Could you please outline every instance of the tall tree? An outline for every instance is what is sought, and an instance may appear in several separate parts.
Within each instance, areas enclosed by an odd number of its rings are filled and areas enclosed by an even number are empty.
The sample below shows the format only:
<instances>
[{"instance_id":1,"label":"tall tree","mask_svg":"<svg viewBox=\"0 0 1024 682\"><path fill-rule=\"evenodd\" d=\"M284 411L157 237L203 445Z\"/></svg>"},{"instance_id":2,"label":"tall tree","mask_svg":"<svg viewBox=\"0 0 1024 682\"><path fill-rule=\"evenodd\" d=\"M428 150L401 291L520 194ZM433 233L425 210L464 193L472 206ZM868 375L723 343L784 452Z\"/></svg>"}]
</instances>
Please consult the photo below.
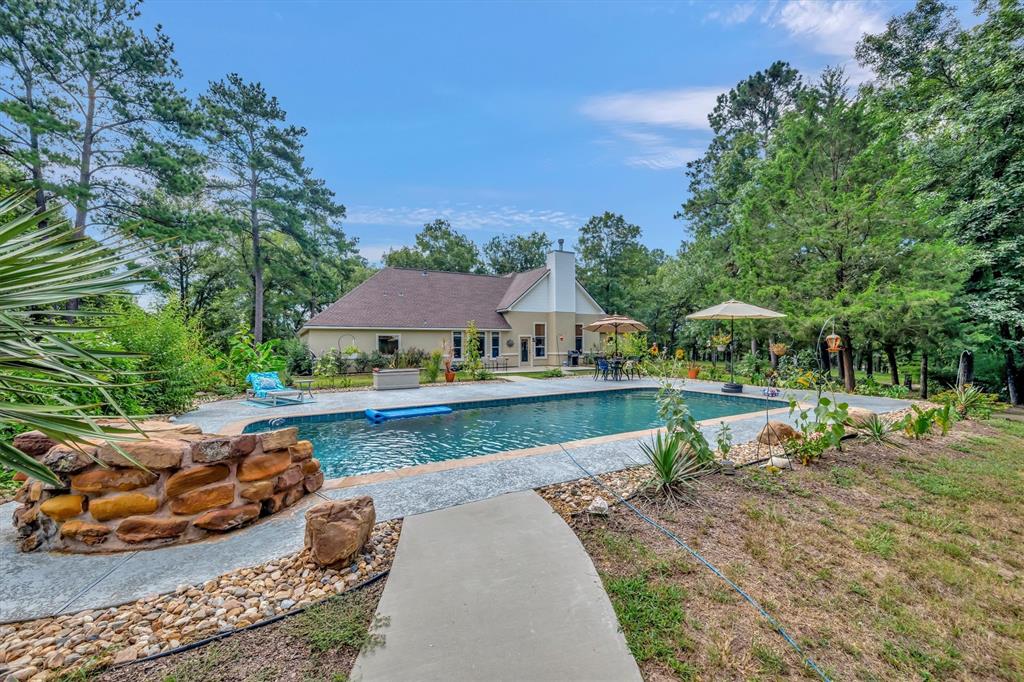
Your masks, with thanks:
<instances>
[{"instance_id":1,"label":"tall tree","mask_svg":"<svg viewBox=\"0 0 1024 682\"><path fill-rule=\"evenodd\" d=\"M439 218L425 225L415 236L415 245L388 251L383 258L385 265L392 267L420 269L454 272L483 272L483 267L476 244L468 237L453 228L447 219Z\"/></svg>"},{"instance_id":2,"label":"tall tree","mask_svg":"<svg viewBox=\"0 0 1024 682\"><path fill-rule=\"evenodd\" d=\"M302 141L306 134L305 128L286 124L286 113L275 97L269 95L259 83L246 82L238 74L230 74L223 80L211 83L209 89L199 100L209 126L206 138L208 151L215 166L208 182L216 197L216 204L240 239L251 283L253 337L259 342L264 338L265 292L264 273L269 259L286 259L282 267L293 267L295 254L288 253L266 237L271 233L279 235L283 245L290 240L315 251L317 247L310 226L323 226L344 216L345 208L334 201L334 195L305 164Z\"/></svg>"},{"instance_id":3,"label":"tall tree","mask_svg":"<svg viewBox=\"0 0 1024 682\"><path fill-rule=\"evenodd\" d=\"M504 274L527 271L544 265L547 252L551 249L552 243L546 233L539 231L533 231L525 235L519 234L511 235L495 236L484 245L483 252L486 259L488 269L495 274Z\"/></svg>"},{"instance_id":4,"label":"tall tree","mask_svg":"<svg viewBox=\"0 0 1024 682\"><path fill-rule=\"evenodd\" d=\"M653 253L640 243L641 228L626 221L622 215L606 212L599 216L593 216L580 228L577 249L579 264L578 275L581 282L606 311L639 315L635 309L641 294L642 284L656 271L661 253Z\"/></svg>"}]
</instances>

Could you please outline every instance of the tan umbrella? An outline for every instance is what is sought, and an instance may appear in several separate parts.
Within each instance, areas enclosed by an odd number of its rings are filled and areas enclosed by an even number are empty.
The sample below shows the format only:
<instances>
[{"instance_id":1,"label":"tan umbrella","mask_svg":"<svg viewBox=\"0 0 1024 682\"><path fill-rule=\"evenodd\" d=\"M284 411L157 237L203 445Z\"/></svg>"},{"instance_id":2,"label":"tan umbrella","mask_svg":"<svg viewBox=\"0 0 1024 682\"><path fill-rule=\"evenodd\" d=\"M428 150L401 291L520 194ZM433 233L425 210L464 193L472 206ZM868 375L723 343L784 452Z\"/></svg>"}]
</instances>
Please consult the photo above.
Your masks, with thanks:
<instances>
[{"instance_id":1,"label":"tan umbrella","mask_svg":"<svg viewBox=\"0 0 1024 682\"><path fill-rule=\"evenodd\" d=\"M583 328L589 331L604 333L612 333L614 338L615 352L617 355L617 336L620 331L627 333L648 331L648 327L642 323L626 316L618 315L612 315L583 326Z\"/></svg>"},{"instance_id":2,"label":"tan umbrella","mask_svg":"<svg viewBox=\"0 0 1024 682\"><path fill-rule=\"evenodd\" d=\"M772 319L785 317L785 314L734 300L730 300L725 302L688 315L686 319L703 320L730 320L730 335L734 341L734 319ZM743 387L735 383L734 367L733 360L734 353L730 353L730 364L731 382L722 388L725 392L741 392Z\"/></svg>"}]
</instances>

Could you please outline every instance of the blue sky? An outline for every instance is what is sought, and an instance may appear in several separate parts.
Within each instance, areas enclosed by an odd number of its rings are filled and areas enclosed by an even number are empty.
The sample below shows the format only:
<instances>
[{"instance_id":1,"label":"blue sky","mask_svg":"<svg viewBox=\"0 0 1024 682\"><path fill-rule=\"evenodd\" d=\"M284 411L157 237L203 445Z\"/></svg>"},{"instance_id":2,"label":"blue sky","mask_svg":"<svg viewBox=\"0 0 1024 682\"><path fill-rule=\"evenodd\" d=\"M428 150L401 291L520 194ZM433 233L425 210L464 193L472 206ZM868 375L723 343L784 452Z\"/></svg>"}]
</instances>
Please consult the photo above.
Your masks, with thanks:
<instances>
[{"instance_id":1,"label":"blue sky","mask_svg":"<svg viewBox=\"0 0 1024 682\"><path fill-rule=\"evenodd\" d=\"M539 229L573 244L577 229L589 216L609 209L642 226L646 244L675 252L686 227L672 216L687 194L682 165L699 154L709 139L706 118L717 94L776 59L785 59L812 77L826 65L849 63L854 81L867 77L851 60L854 43L863 32L880 30L889 16L907 10L909 2L779 0L775 2L483 3L197 2L149 0L143 7L143 24L162 24L175 43L186 87L194 96L229 71L260 82L279 99L291 122L307 127L307 161L349 210L344 226L372 262L387 248L410 243L420 225L442 215L481 244L495 234Z\"/></svg>"}]
</instances>

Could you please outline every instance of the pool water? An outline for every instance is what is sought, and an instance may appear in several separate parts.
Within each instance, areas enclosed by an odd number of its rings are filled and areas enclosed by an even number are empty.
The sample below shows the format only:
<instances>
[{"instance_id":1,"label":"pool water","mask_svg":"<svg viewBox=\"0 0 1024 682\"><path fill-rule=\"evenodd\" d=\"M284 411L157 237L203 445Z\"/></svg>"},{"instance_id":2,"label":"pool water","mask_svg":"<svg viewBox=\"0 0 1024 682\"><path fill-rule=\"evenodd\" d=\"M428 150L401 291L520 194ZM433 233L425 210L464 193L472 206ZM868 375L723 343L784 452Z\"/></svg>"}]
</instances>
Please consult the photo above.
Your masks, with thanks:
<instances>
[{"instance_id":1,"label":"pool water","mask_svg":"<svg viewBox=\"0 0 1024 682\"><path fill-rule=\"evenodd\" d=\"M449 414L396 420L373 425L360 415L344 414L286 418L250 425L247 432L298 425L300 438L311 440L326 477L333 478L397 469L427 463L661 427L663 423L658 416L654 390L634 389L503 401L488 401L485 407L467 403L451 405L456 410ZM712 419L756 411L763 408L764 401L686 391L687 404L696 420Z\"/></svg>"}]
</instances>

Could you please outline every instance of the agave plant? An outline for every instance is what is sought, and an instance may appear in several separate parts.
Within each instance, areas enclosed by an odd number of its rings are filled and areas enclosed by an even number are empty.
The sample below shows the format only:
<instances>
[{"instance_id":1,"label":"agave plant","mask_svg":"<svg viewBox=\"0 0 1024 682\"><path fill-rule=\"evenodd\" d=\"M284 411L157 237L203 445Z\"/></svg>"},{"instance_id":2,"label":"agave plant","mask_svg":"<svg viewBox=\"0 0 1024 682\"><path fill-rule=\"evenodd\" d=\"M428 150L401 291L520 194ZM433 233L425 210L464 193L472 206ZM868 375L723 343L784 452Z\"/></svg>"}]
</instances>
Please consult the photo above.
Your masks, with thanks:
<instances>
[{"instance_id":1,"label":"agave plant","mask_svg":"<svg viewBox=\"0 0 1024 682\"><path fill-rule=\"evenodd\" d=\"M108 391L114 385L105 377L118 376L108 361L126 354L93 350L82 345L82 337L104 327L106 314L92 310L65 310L67 302L102 295L127 294L127 287L142 281L128 256L90 239L76 236L57 207L40 214L34 213L30 193L17 193L0 199L0 422L22 425L40 431L57 442L73 447L98 440L123 440L138 436L133 429L98 425L90 414L102 408L127 419ZM50 470L6 441L0 441L0 464L56 486L61 482ZM59 396L60 389L91 388L104 399L92 405L75 404Z\"/></svg>"},{"instance_id":2,"label":"agave plant","mask_svg":"<svg viewBox=\"0 0 1024 682\"><path fill-rule=\"evenodd\" d=\"M871 416L860 421L857 425L858 430L863 438L874 444L894 448L898 448L903 446L892 436L896 428L891 424L881 419L878 414L872 414Z\"/></svg>"},{"instance_id":3,"label":"agave plant","mask_svg":"<svg viewBox=\"0 0 1024 682\"><path fill-rule=\"evenodd\" d=\"M701 461L698 457L686 444L679 432L659 432L653 436L650 442L640 442L640 447L651 466L654 473L652 483L656 491L662 494L670 501L687 498L695 489L693 482L709 470L709 465Z\"/></svg>"}]
</instances>

